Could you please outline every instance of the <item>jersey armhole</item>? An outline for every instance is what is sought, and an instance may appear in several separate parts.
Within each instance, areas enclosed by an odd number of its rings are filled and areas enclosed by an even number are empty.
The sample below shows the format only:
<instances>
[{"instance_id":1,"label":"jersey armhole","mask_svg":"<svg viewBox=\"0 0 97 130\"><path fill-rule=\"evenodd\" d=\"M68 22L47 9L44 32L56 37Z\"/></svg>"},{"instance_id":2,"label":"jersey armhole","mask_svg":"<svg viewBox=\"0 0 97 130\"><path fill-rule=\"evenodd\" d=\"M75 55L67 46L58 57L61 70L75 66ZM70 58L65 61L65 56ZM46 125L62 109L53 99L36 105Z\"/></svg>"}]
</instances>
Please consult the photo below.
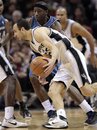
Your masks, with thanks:
<instances>
[{"instance_id":1,"label":"jersey armhole","mask_svg":"<svg viewBox=\"0 0 97 130\"><path fill-rule=\"evenodd\" d=\"M74 23L74 21L71 25L71 32L72 38L76 37L74 36L72 31L72 27Z\"/></svg>"},{"instance_id":2,"label":"jersey armhole","mask_svg":"<svg viewBox=\"0 0 97 130\"><path fill-rule=\"evenodd\" d=\"M50 32L48 35L49 36L51 36L52 32L51 28L49 28Z\"/></svg>"}]
</instances>

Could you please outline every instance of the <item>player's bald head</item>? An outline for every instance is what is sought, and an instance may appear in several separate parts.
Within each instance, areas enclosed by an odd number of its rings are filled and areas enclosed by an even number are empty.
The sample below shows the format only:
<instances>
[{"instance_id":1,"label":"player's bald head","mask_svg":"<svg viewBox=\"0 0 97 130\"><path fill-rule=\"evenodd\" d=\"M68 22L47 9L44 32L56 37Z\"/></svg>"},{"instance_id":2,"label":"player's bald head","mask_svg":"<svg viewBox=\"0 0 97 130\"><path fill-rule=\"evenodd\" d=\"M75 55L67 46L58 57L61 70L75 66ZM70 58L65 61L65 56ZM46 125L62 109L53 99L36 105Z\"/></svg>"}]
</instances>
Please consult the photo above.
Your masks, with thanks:
<instances>
[{"instance_id":1,"label":"player's bald head","mask_svg":"<svg viewBox=\"0 0 97 130\"><path fill-rule=\"evenodd\" d=\"M56 10L56 14L58 12L62 12L66 14L67 14L67 12L66 8L62 7L60 7Z\"/></svg>"},{"instance_id":2,"label":"player's bald head","mask_svg":"<svg viewBox=\"0 0 97 130\"><path fill-rule=\"evenodd\" d=\"M67 12L66 8L60 7L56 10L56 17L60 22L61 24L66 22L67 20Z\"/></svg>"}]
</instances>

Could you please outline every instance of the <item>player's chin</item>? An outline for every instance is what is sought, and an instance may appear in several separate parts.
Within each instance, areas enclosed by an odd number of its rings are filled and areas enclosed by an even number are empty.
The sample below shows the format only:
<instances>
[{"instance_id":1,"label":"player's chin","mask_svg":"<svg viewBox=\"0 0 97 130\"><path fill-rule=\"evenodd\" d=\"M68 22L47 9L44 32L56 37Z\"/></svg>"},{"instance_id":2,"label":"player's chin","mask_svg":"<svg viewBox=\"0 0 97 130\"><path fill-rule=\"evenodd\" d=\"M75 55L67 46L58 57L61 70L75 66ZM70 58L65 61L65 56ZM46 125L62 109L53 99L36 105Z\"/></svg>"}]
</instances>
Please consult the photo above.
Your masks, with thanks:
<instances>
[{"instance_id":1,"label":"player's chin","mask_svg":"<svg viewBox=\"0 0 97 130\"><path fill-rule=\"evenodd\" d=\"M15 38L19 41L23 41L23 39L19 37Z\"/></svg>"}]
</instances>

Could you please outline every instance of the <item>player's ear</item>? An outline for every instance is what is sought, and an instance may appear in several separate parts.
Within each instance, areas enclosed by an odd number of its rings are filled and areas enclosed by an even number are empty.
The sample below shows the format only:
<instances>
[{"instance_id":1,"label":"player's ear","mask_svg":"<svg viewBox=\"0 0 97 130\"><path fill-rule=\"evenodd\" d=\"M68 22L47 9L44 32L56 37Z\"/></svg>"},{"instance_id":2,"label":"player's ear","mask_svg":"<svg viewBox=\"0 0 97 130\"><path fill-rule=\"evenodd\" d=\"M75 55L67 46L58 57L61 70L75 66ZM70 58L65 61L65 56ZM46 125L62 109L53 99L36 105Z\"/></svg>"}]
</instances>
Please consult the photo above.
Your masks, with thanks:
<instances>
[{"instance_id":1,"label":"player's ear","mask_svg":"<svg viewBox=\"0 0 97 130\"><path fill-rule=\"evenodd\" d=\"M25 31L25 28L23 27L22 26L21 31Z\"/></svg>"}]
</instances>

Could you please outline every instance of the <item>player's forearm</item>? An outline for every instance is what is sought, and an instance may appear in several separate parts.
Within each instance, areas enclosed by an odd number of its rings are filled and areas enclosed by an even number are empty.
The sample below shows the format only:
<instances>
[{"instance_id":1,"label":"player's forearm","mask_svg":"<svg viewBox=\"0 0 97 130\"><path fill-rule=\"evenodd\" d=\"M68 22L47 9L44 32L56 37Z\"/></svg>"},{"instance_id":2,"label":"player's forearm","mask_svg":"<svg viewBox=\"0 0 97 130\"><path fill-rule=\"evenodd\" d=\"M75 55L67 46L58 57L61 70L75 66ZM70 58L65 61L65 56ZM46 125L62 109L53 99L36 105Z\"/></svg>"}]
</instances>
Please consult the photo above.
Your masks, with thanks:
<instances>
[{"instance_id":1,"label":"player's forearm","mask_svg":"<svg viewBox=\"0 0 97 130\"><path fill-rule=\"evenodd\" d=\"M13 31L10 31L10 32L6 34L4 38L0 41L0 46L3 46L7 44L9 40L11 40L13 37Z\"/></svg>"},{"instance_id":2,"label":"player's forearm","mask_svg":"<svg viewBox=\"0 0 97 130\"><path fill-rule=\"evenodd\" d=\"M55 63L57 59L58 61L59 53L58 49L55 45L55 47L53 47L52 52L52 59Z\"/></svg>"},{"instance_id":3,"label":"player's forearm","mask_svg":"<svg viewBox=\"0 0 97 130\"><path fill-rule=\"evenodd\" d=\"M86 37L90 47L91 55L94 55L94 43L95 41L92 35L90 34L88 35L86 36L88 37Z\"/></svg>"},{"instance_id":4,"label":"player's forearm","mask_svg":"<svg viewBox=\"0 0 97 130\"><path fill-rule=\"evenodd\" d=\"M90 46L91 55L94 55L94 43L95 41L93 37L92 36L88 38L88 42Z\"/></svg>"}]
</instances>

